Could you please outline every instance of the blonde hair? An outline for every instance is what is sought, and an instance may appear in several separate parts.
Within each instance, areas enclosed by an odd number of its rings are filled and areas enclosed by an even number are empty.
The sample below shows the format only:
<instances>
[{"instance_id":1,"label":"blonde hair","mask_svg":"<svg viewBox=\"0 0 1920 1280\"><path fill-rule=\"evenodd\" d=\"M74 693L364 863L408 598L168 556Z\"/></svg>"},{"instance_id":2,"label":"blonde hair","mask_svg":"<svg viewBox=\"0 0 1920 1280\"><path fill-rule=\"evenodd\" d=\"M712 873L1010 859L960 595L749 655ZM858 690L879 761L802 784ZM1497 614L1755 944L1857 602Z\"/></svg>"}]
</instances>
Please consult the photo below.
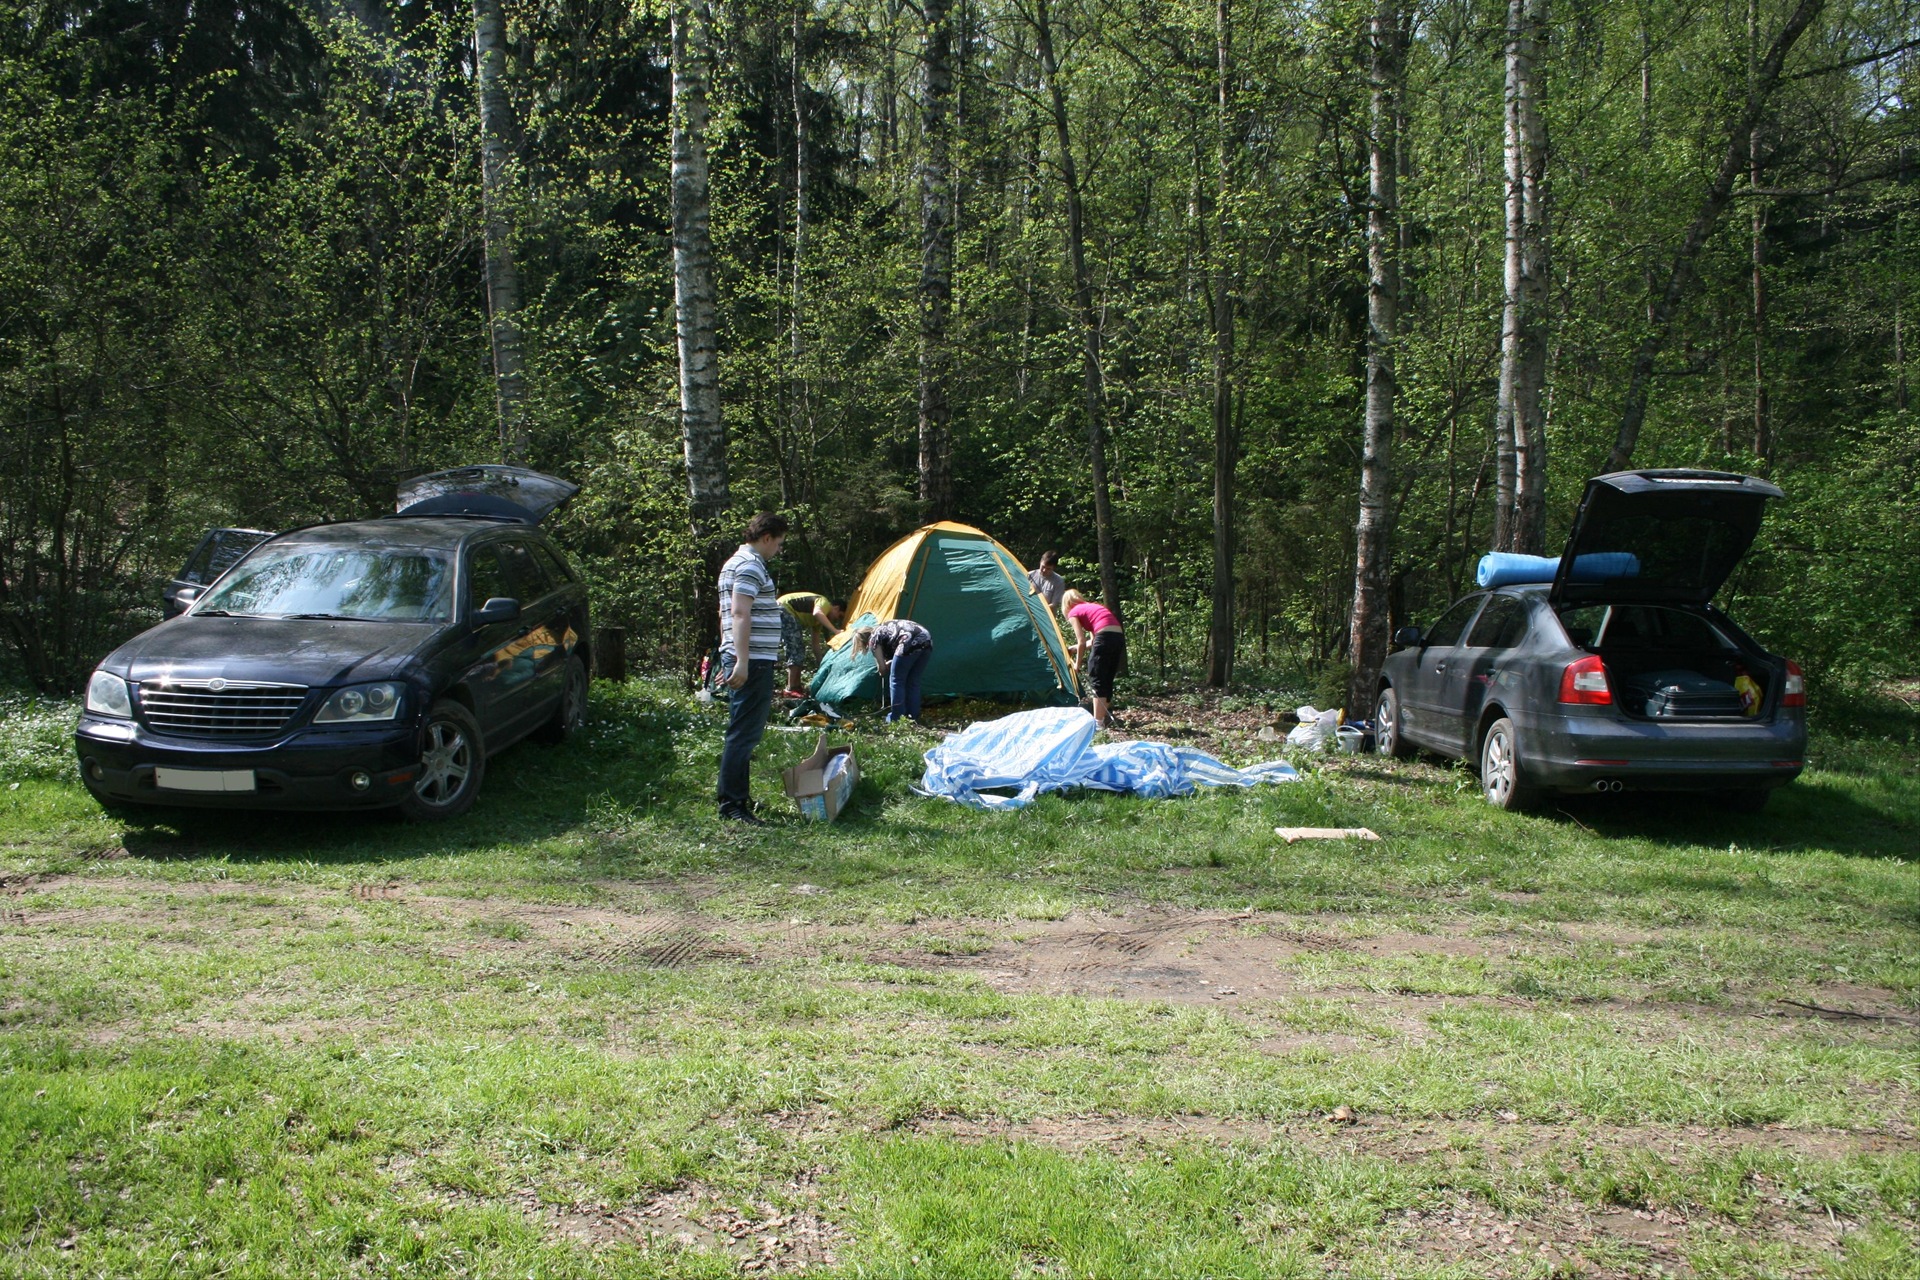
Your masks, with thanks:
<instances>
[{"instance_id":1,"label":"blonde hair","mask_svg":"<svg viewBox=\"0 0 1920 1280\"><path fill-rule=\"evenodd\" d=\"M852 630L852 651L857 655L866 653L870 645L871 638L875 629L873 625L869 625Z\"/></svg>"},{"instance_id":2,"label":"blonde hair","mask_svg":"<svg viewBox=\"0 0 1920 1280\"><path fill-rule=\"evenodd\" d=\"M1082 593L1073 589L1067 589L1061 596L1060 608L1063 614L1078 606L1088 602L1087 597Z\"/></svg>"}]
</instances>

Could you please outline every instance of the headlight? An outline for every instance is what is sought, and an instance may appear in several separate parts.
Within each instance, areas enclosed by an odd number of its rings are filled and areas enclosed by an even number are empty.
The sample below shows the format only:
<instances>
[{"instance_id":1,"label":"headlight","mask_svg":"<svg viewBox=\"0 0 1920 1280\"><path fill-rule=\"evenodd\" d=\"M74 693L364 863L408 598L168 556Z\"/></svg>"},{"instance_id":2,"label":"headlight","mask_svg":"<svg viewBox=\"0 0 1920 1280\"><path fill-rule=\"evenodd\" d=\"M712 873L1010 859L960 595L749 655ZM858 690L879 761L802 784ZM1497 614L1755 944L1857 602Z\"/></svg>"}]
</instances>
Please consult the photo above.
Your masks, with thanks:
<instances>
[{"instance_id":1,"label":"headlight","mask_svg":"<svg viewBox=\"0 0 1920 1280\"><path fill-rule=\"evenodd\" d=\"M131 703L127 682L119 676L96 670L90 678L85 701L85 709L88 713L119 718L131 718Z\"/></svg>"},{"instance_id":2,"label":"headlight","mask_svg":"<svg viewBox=\"0 0 1920 1280\"><path fill-rule=\"evenodd\" d=\"M402 685L396 681L342 688L331 695L315 717L314 724L332 724L367 723L392 721L398 713L402 700Z\"/></svg>"}]
</instances>

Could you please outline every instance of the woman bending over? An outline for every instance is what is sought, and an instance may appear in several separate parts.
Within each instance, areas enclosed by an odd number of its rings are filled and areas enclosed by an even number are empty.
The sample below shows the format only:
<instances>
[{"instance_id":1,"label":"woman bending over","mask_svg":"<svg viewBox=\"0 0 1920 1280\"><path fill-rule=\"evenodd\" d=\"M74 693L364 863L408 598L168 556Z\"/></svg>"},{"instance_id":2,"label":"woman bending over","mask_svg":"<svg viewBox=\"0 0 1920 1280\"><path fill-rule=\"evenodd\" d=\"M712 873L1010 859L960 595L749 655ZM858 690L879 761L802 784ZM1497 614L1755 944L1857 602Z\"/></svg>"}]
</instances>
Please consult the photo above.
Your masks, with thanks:
<instances>
[{"instance_id":1,"label":"woman bending over","mask_svg":"<svg viewBox=\"0 0 1920 1280\"><path fill-rule=\"evenodd\" d=\"M921 707L921 679L933 649L932 637L924 626L909 619L894 619L877 625L856 628L852 634L855 655L872 651L880 681L888 696L889 706L886 716L888 724L905 717L919 722Z\"/></svg>"},{"instance_id":2,"label":"woman bending over","mask_svg":"<svg viewBox=\"0 0 1920 1280\"><path fill-rule=\"evenodd\" d=\"M1068 589L1061 597L1063 612L1071 625L1075 636L1071 651L1076 665L1084 668L1091 696L1092 711L1099 725L1104 728L1109 722L1114 679L1124 663L1126 650L1124 632L1118 617L1103 604L1090 600L1079 591Z\"/></svg>"}]
</instances>

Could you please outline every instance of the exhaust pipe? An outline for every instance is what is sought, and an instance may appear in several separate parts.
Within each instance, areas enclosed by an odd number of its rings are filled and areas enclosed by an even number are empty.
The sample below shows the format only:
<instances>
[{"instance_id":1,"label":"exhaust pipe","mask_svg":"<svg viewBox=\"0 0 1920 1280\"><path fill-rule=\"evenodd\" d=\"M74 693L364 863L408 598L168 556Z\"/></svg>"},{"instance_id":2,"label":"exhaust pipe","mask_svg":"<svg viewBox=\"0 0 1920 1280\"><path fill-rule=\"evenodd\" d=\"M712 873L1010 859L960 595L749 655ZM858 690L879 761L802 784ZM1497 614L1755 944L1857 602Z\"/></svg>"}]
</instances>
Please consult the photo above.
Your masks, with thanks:
<instances>
[{"instance_id":1,"label":"exhaust pipe","mask_svg":"<svg viewBox=\"0 0 1920 1280\"><path fill-rule=\"evenodd\" d=\"M1624 783L1617 779L1595 779L1591 786L1595 792L1604 794L1619 793L1624 790Z\"/></svg>"}]
</instances>

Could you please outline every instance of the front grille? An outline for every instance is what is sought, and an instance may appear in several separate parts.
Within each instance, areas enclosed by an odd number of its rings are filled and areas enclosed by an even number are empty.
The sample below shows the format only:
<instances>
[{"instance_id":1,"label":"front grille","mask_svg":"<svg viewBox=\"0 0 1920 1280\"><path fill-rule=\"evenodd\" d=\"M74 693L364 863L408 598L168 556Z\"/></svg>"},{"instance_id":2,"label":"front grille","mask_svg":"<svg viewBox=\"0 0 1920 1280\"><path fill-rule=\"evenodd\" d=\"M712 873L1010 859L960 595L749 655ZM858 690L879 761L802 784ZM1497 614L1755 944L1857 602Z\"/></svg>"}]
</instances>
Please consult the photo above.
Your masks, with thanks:
<instances>
[{"instance_id":1,"label":"front grille","mask_svg":"<svg viewBox=\"0 0 1920 1280\"><path fill-rule=\"evenodd\" d=\"M308 691L306 686L280 684L221 682L202 680L148 680L140 684L140 702L143 719L152 730L184 736L222 738L267 736L279 731L303 705Z\"/></svg>"}]
</instances>

